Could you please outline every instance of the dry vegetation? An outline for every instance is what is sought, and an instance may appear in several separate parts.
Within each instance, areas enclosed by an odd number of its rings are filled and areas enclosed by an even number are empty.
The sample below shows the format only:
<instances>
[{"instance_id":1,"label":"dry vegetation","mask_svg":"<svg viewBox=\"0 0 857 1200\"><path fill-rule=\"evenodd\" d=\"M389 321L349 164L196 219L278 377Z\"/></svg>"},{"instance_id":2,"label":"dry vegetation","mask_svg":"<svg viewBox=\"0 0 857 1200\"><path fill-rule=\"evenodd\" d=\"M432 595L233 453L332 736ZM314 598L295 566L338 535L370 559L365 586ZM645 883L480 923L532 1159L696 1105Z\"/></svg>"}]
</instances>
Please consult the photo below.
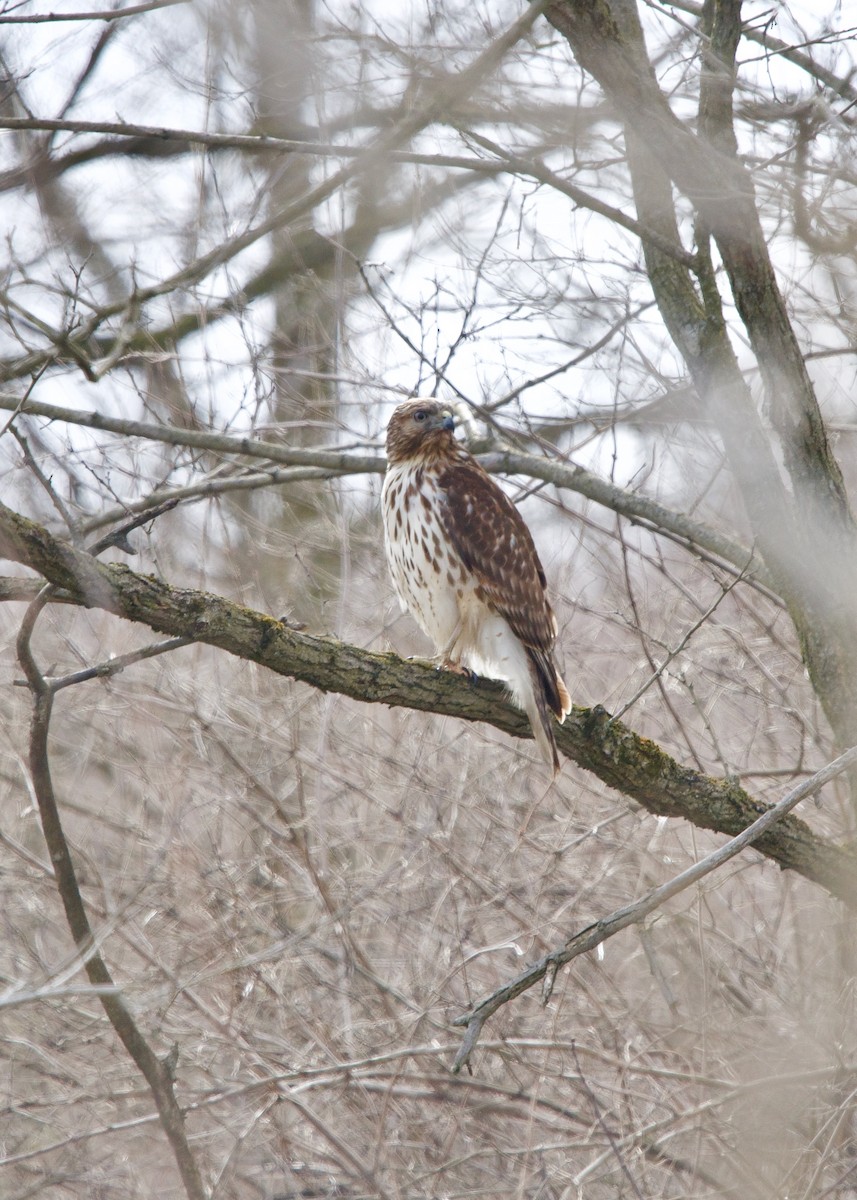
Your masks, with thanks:
<instances>
[{"instance_id":1,"label":"dry vegetation","mask_svg":"<svg viewBox=\"0 0 857 1200\"><path fill-rule=\"evenodd\" d=\"M590 708L600 704L688 770L676 796L688 816L706 775L744 786L747 820L857 742L853 567L855 198L853 48L843 28L782 5L775 28L760 5L745 4L735 81L728 50L741 7L728 1L639 6L659 84L685 128L659 136L644 86L617 87L614 48L639 67L630 2L558 0L531 10L434 4L424 11L257 0L245 6L156 2L123 19L24 22L30 3L0 12L2 208L8 233L3 284L0 548L7 560L0 610L0 1196L65 1200L375 1198L852 1200L857 1194L856 887L829 888L780 865L786 849L747 850L558 972L547 1000L535 986L498 1007L459 1072L463 1014L534 961L722 846L730 823L658 817L662 774L633 787L644 744L631 743L624 791L583 770ZM578 724L553 787L530 741L507 735L498 694L430 678L390 658L390 703L341 694L314 665L297 682L238 639L239 609L200 618L195 589L278 618L333 649L419 655L427 649L386 579L378 510L383 430L395 399L410 392L456 400L475 452L531 455L534 469L500 473L533 529L550 578ZM148 519L97 556L181 588L170 616L123 620L121 572L102 595L55 547L83 548L148 511ZM856 781L843 774L797 811L821 860L854 854ZM745 196L725 190L718 219L681 132L727 176L733 127L766 238L747 235ZM45 842L47 761L73 869L72 887ZM15 536L11 508L53 533L41 565ZM99 674L55 690L46 756L36 743L52 681L100 665ZM72 934L74 879L93 937ZM147 647L159 651L116 671L116 659ZM658 209L668 173L676 215ZM151 518L165 494L179 504Z\"/></svg>"}]
</instances>

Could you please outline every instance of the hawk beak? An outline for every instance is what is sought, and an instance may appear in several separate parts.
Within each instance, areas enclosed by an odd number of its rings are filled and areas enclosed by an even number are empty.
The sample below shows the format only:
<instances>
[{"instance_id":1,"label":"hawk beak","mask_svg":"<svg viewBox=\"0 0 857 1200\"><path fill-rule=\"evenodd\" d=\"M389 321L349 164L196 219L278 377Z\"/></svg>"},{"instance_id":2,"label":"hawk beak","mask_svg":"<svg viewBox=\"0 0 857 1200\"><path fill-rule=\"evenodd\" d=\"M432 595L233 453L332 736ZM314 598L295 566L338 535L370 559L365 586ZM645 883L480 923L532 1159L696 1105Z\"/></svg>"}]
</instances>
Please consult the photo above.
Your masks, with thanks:
<instances>
[{"instance_id":1,"label":"hawk beak","mask_svg":"<svg viewBox=\"0 0 857 1200\"><path fill-rule=\"evenodd\" d=\"M446 412L442 414L441 423L441 427L445 430L450 431L454 431L454 419L452 413Z\"/></svg>"}]
</instances>

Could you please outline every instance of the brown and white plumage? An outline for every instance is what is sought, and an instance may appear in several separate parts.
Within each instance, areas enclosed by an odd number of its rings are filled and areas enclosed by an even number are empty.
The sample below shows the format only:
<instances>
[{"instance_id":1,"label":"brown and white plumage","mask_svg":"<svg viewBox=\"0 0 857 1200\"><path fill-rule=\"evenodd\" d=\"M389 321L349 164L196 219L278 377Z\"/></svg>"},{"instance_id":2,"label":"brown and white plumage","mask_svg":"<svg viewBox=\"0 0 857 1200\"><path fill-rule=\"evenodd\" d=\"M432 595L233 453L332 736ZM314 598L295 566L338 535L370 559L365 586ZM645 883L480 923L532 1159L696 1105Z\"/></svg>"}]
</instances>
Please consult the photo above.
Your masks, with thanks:
<instances>
[{"instance_id":1,"label":"brown and white plumage","mask_svg":"<svg viewBox=\"0 0 857 1200\"><path fill-rule=\"evenodd\" d=\"M388 466L382 494L387 558L398 596L436 646L441 664L450 667L462 664L481 674L506 680L514 703L527 713L541 754L557 773L559 766L551 713L562 723L571 707L569 694L552 658L558 627L546 593L546 579L530 532L512 501L453 436L454 422L449 408L435 400L411 400L395 408L386 432Z\"/></svg>"}]
</instances>

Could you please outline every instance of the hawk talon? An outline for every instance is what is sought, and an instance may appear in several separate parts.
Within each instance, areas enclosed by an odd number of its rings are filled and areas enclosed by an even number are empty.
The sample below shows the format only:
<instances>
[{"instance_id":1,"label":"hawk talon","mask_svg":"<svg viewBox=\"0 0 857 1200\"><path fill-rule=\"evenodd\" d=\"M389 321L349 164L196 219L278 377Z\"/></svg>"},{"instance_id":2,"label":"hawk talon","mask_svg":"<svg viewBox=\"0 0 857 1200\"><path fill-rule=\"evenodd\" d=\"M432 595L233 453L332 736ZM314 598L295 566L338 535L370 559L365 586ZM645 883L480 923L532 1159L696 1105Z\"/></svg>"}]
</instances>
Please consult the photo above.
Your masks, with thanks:
<instances>
[{"instance_id":1,"label":"hawk talon","mask_svg":"<svg viewBox=\"0 0 857 1200\"><path fill-rule=\"evenodd\" d=\"M472 669L454 661L442 660L437 661L435 669L438 671L447 671L451 673L465 677L472 684L479 682L479 675Z\"/></svg>"}]
</instances>

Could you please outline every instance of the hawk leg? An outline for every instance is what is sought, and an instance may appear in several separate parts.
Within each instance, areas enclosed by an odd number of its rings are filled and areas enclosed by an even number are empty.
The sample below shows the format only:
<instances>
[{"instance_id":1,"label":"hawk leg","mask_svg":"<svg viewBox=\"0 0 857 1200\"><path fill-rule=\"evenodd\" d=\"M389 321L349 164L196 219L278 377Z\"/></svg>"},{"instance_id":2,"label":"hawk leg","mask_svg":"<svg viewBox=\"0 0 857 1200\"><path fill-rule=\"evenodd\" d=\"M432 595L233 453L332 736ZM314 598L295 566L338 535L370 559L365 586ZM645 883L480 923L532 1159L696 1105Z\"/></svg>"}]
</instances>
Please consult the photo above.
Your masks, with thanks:
<instances>
[{"instance_id":1,"label":"hawk leg","mask_svg":"<svg viewBox=\"0 0 857 1200\"><path fill-rule=\"evenodd\" d=\"M445 646L435 655L433 660L438 670L444 670L464 676L471 682L477 681L479 676L469 668L462 665L460 661L460 652L456 654L456 648L461 638L463 630L463 623L460 618Z\"/></svg>"}]
</instances>

